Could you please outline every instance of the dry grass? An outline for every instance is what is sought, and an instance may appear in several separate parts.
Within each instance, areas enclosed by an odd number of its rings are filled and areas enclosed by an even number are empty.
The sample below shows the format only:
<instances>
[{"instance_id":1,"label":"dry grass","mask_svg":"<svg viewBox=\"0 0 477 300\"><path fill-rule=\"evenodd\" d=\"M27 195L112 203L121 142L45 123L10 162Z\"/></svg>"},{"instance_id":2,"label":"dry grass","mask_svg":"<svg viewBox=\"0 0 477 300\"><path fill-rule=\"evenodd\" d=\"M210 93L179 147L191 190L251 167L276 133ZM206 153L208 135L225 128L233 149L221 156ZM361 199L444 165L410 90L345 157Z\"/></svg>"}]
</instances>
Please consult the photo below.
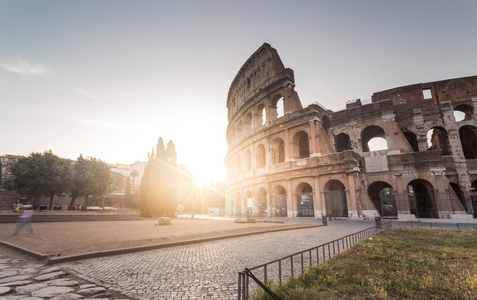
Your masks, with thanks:
<instances>
[{"instance_id":1,"label":"dry grass","mask_svg":"<svg viewBox=\"0 0 477 300\"><path fill-rule=\"evenodd\" d=\"M373 240L368 239L356 245L348 251L336 256L327 263L311 268L304 274L298 278L292 278L285 284L280 287L270 283L276 293L283 299L334 299L338 298L359 299L477 299L477 231L465 231L434 229L410 228L392 228L373 236ZM272 299L258 291L253 295L253 299Z\"/></svg>"}]
</instances>

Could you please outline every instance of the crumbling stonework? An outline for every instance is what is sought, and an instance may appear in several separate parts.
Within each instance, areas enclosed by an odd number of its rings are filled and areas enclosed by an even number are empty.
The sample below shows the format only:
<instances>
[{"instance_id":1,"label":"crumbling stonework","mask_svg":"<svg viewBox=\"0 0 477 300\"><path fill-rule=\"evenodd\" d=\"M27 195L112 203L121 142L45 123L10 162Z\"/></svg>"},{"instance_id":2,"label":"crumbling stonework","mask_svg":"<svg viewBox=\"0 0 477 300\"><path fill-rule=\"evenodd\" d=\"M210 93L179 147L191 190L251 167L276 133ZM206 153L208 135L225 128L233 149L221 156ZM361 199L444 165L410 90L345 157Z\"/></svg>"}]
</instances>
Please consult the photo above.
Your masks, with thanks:
<instances>
[{"instance_id":1,"label":"crumbling stonework","mask_svg":"<svg viewBox=\"0 0 477 300\"><path fill-rule=\"evenodd\" d=\"M227 168L226 214L230 216L259 216L371 218L378 216L403 219L432 218L467 219L475 216L477 184L477 76L407 86L374 93L371 102L365 104L358 100L347 103L347 109L334 112L316 103L303 108L295 89L293 69L285 68L276 50L265 43L244 64L232 82L227 98L228 120L227 136L228 152L225 160Z\"/></svg>"}]
</instances>

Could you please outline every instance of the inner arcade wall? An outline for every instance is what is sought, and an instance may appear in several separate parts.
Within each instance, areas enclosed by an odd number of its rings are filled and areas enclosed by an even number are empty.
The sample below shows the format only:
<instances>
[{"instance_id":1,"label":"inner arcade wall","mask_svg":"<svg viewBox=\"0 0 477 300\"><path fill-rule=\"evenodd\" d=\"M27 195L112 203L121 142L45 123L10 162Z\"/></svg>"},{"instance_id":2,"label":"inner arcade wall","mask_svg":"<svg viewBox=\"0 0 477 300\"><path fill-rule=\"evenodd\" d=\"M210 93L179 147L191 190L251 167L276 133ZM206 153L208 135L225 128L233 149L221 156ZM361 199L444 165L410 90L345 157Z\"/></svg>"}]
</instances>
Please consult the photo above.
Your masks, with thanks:
<instances>
[{"instance_id":1,"label":"inner arcade wall","mask_svg":"<svg viewBox=\"0 0 477 300\"><path fill-rule=\"evenodd\" d=\"M299 217L372 218L376 216L404 219L437 218L466 219L475 215L475 194L477 186L477 76L401 87L372 94L372 103L362 104L360 100L348 103L345 110L334 112L318 104L313 104L303 108L295 88L294 75L291 69L285 68L276 50L265 43L244 64L232 82L227 98L228 120L227 134L228 152L225 161L227 167L226 214L230 216ZM381 150L372 149L375 141L381 142Z\"/></svg>"}]
</instances>

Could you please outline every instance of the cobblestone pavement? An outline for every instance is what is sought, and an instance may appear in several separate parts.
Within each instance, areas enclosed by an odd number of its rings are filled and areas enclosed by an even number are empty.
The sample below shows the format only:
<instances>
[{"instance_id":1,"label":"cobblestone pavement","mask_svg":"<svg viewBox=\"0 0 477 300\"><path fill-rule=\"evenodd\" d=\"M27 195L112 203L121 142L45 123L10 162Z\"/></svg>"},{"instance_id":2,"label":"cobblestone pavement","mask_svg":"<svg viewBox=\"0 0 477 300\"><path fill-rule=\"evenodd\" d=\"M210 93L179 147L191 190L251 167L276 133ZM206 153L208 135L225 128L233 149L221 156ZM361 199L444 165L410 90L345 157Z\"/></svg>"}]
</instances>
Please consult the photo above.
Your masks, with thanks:
<instances>
[{"instance_id":1,"label":"cobblestone pavement","mask_svg":"<svg viewBox=\"0 0 477 300\"><path fill-rule=\"evenodd\" d=\"M370 227L374 225L374 221L333 220L328 222L328 226L314 228L283 231L214 241L197 244L180 246L114 256L90 259L61 264L63 268L79 277L125 295L134 299L237 299L237 273L247 267L251 267L301 251L330 241L335 239Z\"/></svg>"}]
</instances>

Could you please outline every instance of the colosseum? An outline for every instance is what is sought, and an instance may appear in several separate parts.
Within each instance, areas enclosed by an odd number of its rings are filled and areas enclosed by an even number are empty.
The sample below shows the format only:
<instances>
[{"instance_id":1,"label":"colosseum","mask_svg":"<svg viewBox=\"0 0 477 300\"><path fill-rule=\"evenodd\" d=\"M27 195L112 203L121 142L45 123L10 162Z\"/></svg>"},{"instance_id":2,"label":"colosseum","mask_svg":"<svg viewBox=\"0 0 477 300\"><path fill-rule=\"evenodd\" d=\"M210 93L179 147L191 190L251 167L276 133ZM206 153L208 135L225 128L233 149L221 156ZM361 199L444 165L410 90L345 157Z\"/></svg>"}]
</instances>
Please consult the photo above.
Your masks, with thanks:
<instances>
[{"instance_id":1,"label":"colosseum","mask_svg":"<svg viewBox=\"0 0 477 300\"><path fill-rule=\"evenodd\" d=\"M406 220L433 218L462 220L476 218L477 187L477 76L410 85L374 93L368 104L357 100L346 103L346 109L334 112L317 103L303 107L296 91L293 70L285 67L275 49L265 42L243 65L233 80L227 96L228 120L227 134L228 150L225 160L227 170L226 215L240 217L296 217L368 219L378 216Z\"/></svg>"}]
</instances>

